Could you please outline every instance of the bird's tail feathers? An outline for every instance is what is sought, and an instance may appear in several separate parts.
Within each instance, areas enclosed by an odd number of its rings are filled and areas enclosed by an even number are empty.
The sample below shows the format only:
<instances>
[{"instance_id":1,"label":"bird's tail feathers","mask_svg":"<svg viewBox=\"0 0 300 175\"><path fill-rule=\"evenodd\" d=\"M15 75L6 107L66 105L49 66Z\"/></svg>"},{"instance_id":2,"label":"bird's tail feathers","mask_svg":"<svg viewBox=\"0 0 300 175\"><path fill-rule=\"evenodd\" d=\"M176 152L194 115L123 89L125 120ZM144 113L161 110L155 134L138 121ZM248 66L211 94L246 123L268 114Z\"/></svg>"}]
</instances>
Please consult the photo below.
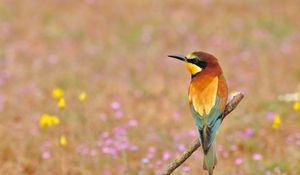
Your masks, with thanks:
<instances>
[{"instance_id":1,"label":"bird's tail feathers","mask_svg":"<svg viewBox=\"0 0 300 175\"><path fill-rule=\"evenodd\" d=\"M203 126L205 127L201 130L198 129L199 137L200 140L202 145L202 148L204 152L204 154L208 154L207 153L215 139L217 132L217 131L221 124L221 118L220 118L215 121L215 123L211 126Z\"/></svg>"},{"instance_id":2,"label":"bird's tail feathers","mask_svg":"<svg viewBox=\"0 0 300 175\"><path fill-rule=\"evenodd\" d=\"M203 167L206 171L207 169L209 173L209 175L213 175L213 171L215 166L216 166L217 162L216 147L216 145L215 141L214 141L208 150L206 154L204 154Z\"/></svg>"}]
</instances>

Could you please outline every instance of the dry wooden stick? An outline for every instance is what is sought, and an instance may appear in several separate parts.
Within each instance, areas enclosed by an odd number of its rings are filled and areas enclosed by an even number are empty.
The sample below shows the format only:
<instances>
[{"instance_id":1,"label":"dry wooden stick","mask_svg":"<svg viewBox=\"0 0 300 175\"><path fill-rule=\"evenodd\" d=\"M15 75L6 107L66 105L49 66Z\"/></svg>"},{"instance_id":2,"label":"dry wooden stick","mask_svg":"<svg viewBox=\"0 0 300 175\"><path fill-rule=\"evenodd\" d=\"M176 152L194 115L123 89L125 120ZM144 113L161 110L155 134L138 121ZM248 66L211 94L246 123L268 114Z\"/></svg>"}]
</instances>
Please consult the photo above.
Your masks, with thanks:
<instances>
[{"instance_id":1,"label":"dry wooden stick","mask_svg":"<svg viewBox=\"0 0 300 175\"><path fill-rule=\"evenodd\" d=\"M192 143L188 148L187 150L186 150L174 160L173 160L161 174L162 175L169 175L186 160L200 147L199 139L197 138L195 139L194 139ZM233 98L226 106L224 112L223 119L231 112L234 110L243 98L245 96L241 93L237 93Z\"/></svg>"}]
</instances>

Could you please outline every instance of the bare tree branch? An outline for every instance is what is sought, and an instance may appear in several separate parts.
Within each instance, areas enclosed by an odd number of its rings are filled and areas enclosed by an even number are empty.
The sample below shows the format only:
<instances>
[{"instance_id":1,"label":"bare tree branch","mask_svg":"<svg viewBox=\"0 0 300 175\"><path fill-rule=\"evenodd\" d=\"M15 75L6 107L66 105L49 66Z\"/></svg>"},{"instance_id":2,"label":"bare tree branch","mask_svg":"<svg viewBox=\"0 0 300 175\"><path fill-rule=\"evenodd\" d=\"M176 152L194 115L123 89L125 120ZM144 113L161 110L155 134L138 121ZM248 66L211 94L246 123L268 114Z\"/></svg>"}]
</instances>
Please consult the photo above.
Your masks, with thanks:
<instances>
[{"instance_id":1,"label":"bare tree branch","mask_svg":"<svg viewBox=\"0 0 300 175\"><path fill-rule=\"evenodd\" d=\"M194 139L191 145L185 151L169 164L165 170L160 174L162 175L169 175L177 168L187 160L200 146L199 139L197 138L195 139ZM243 98L245 96L241 93L237 93L233 98L226 106L224 112L223 119L225 119L228 114L234 110Z\"/></svg>"}]
</instances>

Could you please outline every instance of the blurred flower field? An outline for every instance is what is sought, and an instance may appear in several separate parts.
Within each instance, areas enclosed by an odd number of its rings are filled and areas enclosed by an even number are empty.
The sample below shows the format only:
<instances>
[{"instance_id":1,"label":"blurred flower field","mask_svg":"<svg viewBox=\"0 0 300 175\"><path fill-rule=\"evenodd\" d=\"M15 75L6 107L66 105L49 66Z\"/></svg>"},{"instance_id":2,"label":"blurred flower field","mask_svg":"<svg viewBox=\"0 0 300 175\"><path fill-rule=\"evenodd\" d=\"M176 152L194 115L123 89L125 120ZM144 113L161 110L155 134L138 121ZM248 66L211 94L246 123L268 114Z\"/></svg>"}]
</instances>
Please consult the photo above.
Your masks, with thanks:
<instances>
[{"instance_id":1,"label":"blurred flower field","mask_svg":"<svg viewBox=\"0 0 300 175\"><path fill-rule=\"evenodd\" d=\"M104 1L96 0L46 0L42 1L30 0L0 0L0 174L19 175L62 175L66 174L75 175L101 174L106 175L148 175L157 174L172 160L189 145L197 135L188 106L187 93L190 77L183 66L177 62L167 58L167 54L179 53L186 54L195 50L204 50L217 56L223 68L231 93L239 91L245 93L245 98L238 107L224 122L217 136L218 163L214 173L220 175L251 175L255 174L272 175L300 175L300 25L299 1L289 0L283 1L259 0L202 0L198 1L188 0L145 1L123 0ZM202 153L198 151L179 168L175 171L175 175L190 175L207 174L202 168Z\"/></svg>"}]
</instances>

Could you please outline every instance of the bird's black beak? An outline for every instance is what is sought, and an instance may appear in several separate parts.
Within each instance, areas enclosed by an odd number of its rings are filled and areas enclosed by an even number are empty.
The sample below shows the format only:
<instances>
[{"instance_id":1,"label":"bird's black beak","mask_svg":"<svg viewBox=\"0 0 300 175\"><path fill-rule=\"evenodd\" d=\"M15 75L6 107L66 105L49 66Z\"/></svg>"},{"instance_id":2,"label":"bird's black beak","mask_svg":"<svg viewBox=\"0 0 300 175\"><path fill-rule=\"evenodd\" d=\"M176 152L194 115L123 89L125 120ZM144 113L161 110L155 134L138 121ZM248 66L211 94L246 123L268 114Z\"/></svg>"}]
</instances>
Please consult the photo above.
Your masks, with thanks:
<instances>
[{"instance_id":1,"label":"bird's black beak","mask_svg":"<svg viewBox=\"0 0 300 175\"><path fill-rule=\"evenodd\" d=\"M174 58L182 61L186 61L186 57L183 55L168 55L168 57Z\"/></svg>"}]
</instances>

